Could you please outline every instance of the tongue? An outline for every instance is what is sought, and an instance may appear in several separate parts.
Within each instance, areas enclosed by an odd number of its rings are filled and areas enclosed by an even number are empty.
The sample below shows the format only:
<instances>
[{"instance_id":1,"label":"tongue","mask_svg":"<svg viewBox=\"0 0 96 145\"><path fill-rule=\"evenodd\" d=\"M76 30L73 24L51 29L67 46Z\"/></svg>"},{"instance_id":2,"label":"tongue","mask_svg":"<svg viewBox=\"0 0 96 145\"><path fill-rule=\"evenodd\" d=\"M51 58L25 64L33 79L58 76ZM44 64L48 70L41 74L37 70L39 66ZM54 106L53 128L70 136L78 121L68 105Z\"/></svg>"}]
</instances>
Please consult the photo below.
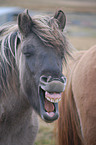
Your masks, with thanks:
<instances>
[{"instance_id":1,"label":"tongue","mask_svg":"<svg viewBox=\"0 0 96 145\"><path fill-rule=\"evenodd\" d=\"M48 112L53 112L54 111L54 107L53 103L49 102L46 98L45 101L45 110Z\"/></svg>"}]
</instances>

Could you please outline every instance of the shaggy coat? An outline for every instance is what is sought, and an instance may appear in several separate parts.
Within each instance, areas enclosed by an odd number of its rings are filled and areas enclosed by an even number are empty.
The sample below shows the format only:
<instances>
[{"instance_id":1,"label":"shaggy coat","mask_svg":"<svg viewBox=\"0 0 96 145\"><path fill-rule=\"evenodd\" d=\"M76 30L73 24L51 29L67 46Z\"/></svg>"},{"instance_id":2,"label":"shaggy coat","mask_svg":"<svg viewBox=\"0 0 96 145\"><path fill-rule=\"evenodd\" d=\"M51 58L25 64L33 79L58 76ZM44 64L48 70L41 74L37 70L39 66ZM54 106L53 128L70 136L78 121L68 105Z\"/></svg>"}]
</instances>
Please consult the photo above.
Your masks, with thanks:
<instances>
[{"instance_id":1,"label":"shaggy coat","mask_svg":"<svg viewBox=\"0 0 96 145\"><path fill-rule=\"evenodd\" d=\"M63 32L64 26L65 28L66 18L64 12L60 10L52 17L50 16L36 16L31 18L27 10L23 13L19 14L18 19L18 24L13 24L5 25L0 27L0 145L33 145L36 135L38 131L38 123L37 114L45 121L50 123L54 121L58 118L59 114L58 107L58 102L61 98L61 92L64 91L66 83L66 79L62 72L62 62L66 63L66 57L69 52L70 47Z\"/></svg>"}]
</instances>

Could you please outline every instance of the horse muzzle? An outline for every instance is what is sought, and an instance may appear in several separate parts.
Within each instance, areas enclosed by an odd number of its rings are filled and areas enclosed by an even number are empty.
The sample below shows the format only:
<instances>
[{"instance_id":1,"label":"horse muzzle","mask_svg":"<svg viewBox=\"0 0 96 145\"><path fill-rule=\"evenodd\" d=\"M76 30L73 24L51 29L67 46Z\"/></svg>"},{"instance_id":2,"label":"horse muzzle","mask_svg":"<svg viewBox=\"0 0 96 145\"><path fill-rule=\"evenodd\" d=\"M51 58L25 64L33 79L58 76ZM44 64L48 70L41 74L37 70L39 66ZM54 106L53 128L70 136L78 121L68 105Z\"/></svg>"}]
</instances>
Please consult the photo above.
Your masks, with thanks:
<instances>
[{"instance_id":1,"label":"horse muzzle","mask_svg":"<svg viewBox=\"0 0 96 145\"><path fill-rule=\"evenodd\" d=\"M61 78L52 78L51 76L45 77L47 76L41 76L40 79L39 88L40 104L40 112L41 118L47 122L52 122L58 118L59 117L58 104L58 103L61 99L61 94L65 89L66 83L66 79L63 75Z\"/></svg>"}]
</instances>

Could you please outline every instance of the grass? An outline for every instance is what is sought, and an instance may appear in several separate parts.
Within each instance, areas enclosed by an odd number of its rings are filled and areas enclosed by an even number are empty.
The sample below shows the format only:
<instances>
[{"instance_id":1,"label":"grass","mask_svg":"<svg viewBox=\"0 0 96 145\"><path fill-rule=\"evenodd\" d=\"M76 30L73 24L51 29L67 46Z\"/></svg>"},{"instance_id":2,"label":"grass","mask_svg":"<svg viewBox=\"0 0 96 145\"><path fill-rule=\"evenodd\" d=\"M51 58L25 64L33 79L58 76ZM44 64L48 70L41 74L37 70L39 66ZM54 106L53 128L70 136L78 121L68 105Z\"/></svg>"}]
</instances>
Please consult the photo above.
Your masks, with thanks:
<instances>
[{"instance_id":1,"label":"grass","mask_svg":"<svg viewBox=\"0 0 96 145\"><path fill-rule=\"evenodd\" d=\"M35 145L55 145L55 140L53 131L54 129L54 123L51 124L47 123L46 123L39 118L39 123L40 127L39 130L35 143Z\"/></svg>"}]
</instances>

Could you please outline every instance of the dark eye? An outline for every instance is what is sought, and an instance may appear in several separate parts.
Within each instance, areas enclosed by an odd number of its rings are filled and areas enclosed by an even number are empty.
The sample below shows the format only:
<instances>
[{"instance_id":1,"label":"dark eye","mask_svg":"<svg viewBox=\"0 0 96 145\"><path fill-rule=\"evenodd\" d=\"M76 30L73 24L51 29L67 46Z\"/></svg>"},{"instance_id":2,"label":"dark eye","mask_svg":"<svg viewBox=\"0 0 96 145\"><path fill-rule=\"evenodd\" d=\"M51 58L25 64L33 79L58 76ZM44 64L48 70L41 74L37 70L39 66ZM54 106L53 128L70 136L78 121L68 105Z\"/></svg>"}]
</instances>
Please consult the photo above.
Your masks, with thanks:
<instances>
[{"instance_id":1,"label":"dark eye","mask_svg":"<svg viewBox=\"0 0 96 145\"><path fill-rule=\"evenodd\" d=\"M27 57L33 56L35 53L35 49L31 46L24 46L22 50L22 53Z\"/></svg>"}]
</instances>

